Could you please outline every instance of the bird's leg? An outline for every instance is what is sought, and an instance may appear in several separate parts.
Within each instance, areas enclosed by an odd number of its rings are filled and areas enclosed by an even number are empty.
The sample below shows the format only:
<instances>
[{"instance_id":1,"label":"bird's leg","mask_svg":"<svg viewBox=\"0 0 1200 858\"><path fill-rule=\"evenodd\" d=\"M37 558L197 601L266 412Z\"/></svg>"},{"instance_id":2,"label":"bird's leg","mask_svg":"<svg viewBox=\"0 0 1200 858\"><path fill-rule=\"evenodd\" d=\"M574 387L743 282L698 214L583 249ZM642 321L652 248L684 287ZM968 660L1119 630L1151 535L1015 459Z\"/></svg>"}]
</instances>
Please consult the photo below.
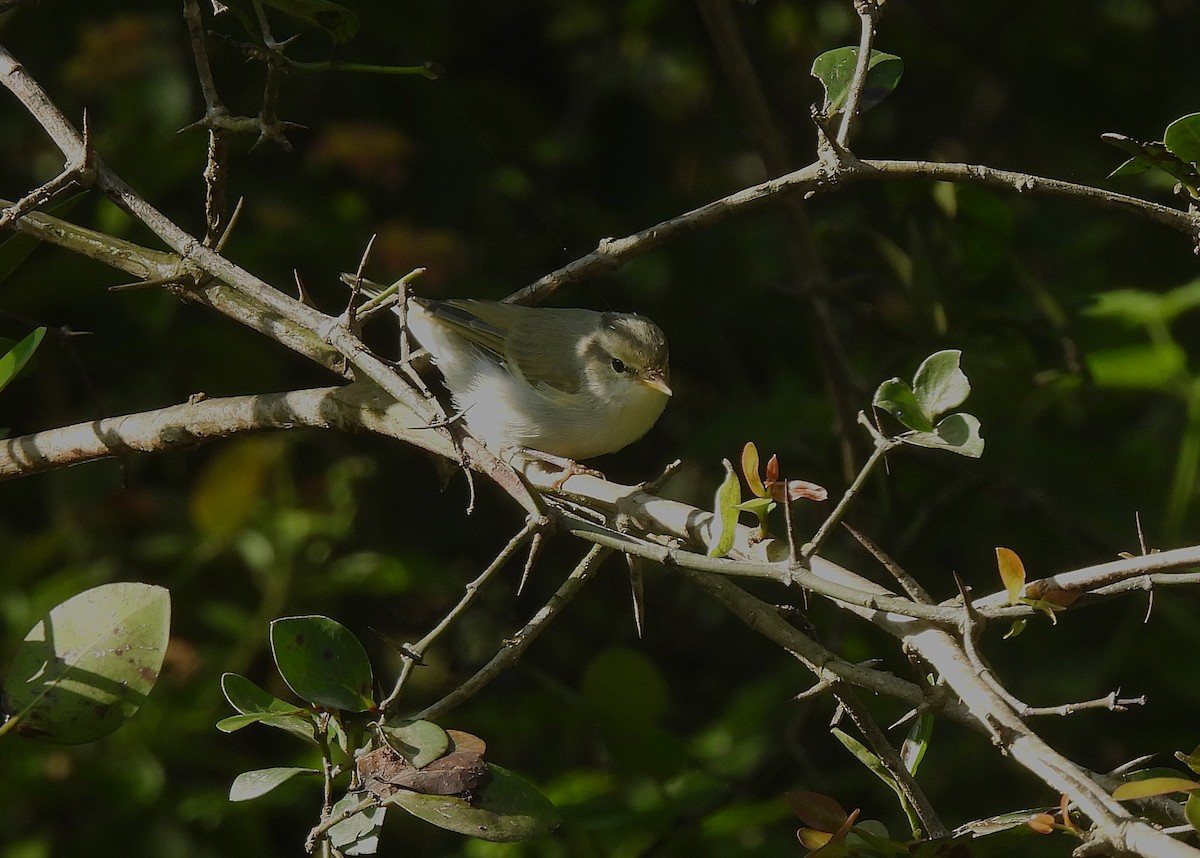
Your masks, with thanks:
<instances>
[{"instance_id":1,"label":"bird's leg","mask_svg":"<svg viewBox=\"0 0 1200 858\"><path fill-rule=\"evenodd\" d=\"M514 447L507 450L510 457L518 455L528 459L551 465L561 469L562 473L551 486L555 490L561 490L566 481L572 476L583 475L606 479L605 475L599 471L581 464L572 459L551 454L531 448L523 447Z\"/></svg>"}]
</instances>

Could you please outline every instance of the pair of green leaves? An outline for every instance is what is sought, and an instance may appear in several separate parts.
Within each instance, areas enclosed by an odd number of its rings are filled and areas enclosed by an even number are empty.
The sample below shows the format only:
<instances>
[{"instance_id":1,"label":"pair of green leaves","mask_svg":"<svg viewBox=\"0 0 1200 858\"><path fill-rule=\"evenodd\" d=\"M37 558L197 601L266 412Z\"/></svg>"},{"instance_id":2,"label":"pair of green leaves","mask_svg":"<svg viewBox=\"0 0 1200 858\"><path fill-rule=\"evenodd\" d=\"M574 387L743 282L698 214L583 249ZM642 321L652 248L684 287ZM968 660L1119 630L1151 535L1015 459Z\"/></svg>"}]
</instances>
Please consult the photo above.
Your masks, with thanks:
<instances>
[{"instance_id":1,"label":"pair of green leaves","mask_svg":"<svg viewBox=\"0 0 1200 858\"><path fill-rule=\"evenodd\" d=\"M355 635L337 621L320 615L275 619L269 630L275 664L286 685L306 704L298 705L281 700L240 675L229 673L222 678L223 693L239 714L221 720L216 726L226 733L257 723L282 730L313 745L326 745L344 761L351 761L362 742L361 713L372 716L379 710L374 697L374 677L367 653ZM470 802L457 795L433 795L405 789L331 827L328 834L333 845L346 855L368 855L377 852L379 833L388 807L395 806L439 827L487 840L514 841L544 836L558 823L553 805L522 777L488 763L489 779ZM376 725L377 738L372 744L390 747L416 771L454 751L453 734L428 721L381 722ZM286 766L244 772L236 778L229 793L232 802L258 798L297 777L319 777L318 768ZM348 793L332 807L334 815L362 803L364 793Z\"/></svg>"},{"instance_id":2,"label":"pair of green leaves","mask_svg":"<svg viewBox=\"0 0 1200 858\"><path fill-rule=\"evenodd\" d=\"M362 712L374 709L372 669L365 650L353 633L332 619L320 616L301 616L275 620L271 625L271 646L277 668L288 687L311 707L297 706L278 699L239 674L226 673L222 678L222 688L227 700L241 714L223 719L216 726L224 732L232 732L254 723L265 723L314 742L315 708L345 712Z\"/></svg>"},{"instance_id":3,"label":"pair of green leaves","mask_svg":"<svg viewBox=\"0 0 1200 858\"><path fill-rule=\"evenodd\" d=\"M874 406L891 414L909 430L898 436L899 440L912 445L944 450L975 458L981 457L984 447L978 419L967 413L947 413L962 404L970 393L970 383L960 367L961 350L944 350L931 355L922 362L910 383L895 377L879 384L872 401ZM766 516L785 495L790 501L801 497L824 501L827 492L819 486L801 481L779 479L777 458L768 462L766 481L760 477L758 451L751 442L743 448L742 469L754 497L743 503L740 482L731 463L723 459L726 474L714 497L714 516L708 541L708 556L724 557L733 548L739 512L749 511L758 516L761 530Z\"/></svg>"},{"instance_id":4,"label":"pair of green leaves","mask_svg":"<svg viewBox=\"0 0 1200 858\"><path fill-rule=\"evenodd\" d=\"M1173 177L1193 200L1200 200L1200 170L1197 166L1200 161L1200 113L1193 113L1175 120L1165 128L1162 141L1142 142L1120 134L1108 133L1101 135L1101 139L1131 156L1111 173L1109 177L1129 176L1157 169Z\"/></svg>"},{"instance_id":5,"label":"pair of green leaves","mask_svg":"<svg viewBox=\"0 0 1200 858\"><path fill-rule=\"evenodd\" d=\"M903 442L918 446L944 450L975 458L982 455L984 447L978 419L967 413L947 413L962 404L970 393L970 383L960 367L961 350L944 350L929 356L918 368L910 384L896 377L884 382L876 389L872 404L892 415L911 431L898 436Z\"/></svg>"},{"instance_id":6,"label":"pair of green leaves","mask_svg":"<svg viewBox=\"0 0 1200 858\"><path fill-rule=\"evenodd\" d=\"M288 687L310 705L295 705L275 697L243 676L227 672L222 678L222 689L227 700L239 714L218 721L217 728L228 733L259 723L281 730L317 746L323 730L328 732L331 746L339 749L346 759L353 753L353 742L343 729L340 712L358 713L374 709L372 669L365 650L353 633L332 619L318 616L280 618L271 624L270 637L276 666ZM319 770L305 767L274 767L240 773L230 789L230 801L245 801L262 796L297 776L316 776ZM323 711L337 713L338 717L323 718Z\"/></svg>"},{"instance_id":7,"label":"pair of green leaves","mask_svg":"<svg viewBox=\"0 0 1200 858\"><path fill-rule=\"evenodd\" d=\"M137 710L157 681L168 643L170 624L170 596L163 587L132 582L106 584L86 591L57 605L28 632L18 650L3 687L5 708L0 733L10 732L55 743L76 744L94 741L115 730Z\"/></svg>"}]
</instances>

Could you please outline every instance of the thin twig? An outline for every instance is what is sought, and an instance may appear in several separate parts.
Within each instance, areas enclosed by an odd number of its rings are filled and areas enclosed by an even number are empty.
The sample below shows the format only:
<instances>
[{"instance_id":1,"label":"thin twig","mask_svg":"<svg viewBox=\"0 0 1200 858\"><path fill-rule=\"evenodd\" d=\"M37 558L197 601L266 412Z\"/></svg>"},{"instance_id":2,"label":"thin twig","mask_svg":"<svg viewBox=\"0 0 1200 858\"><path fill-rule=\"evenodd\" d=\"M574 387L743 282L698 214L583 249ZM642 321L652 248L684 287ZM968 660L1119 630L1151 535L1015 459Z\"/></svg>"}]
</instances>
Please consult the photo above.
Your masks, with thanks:
<instances>
[{"instance_id":1,"label":"thin twig","mask_svg":"<svg viewBox=\"0 0 1200 858\"><path fill-rule=\"evenodd\" d=\"M841 525L892 575L909 596L915 600L928 604L934 604L934 600L918 581L908 573L877 545L865 535L844 521Z\"/></svg>"},{"instance_id":2,"label":"thin twig","mask_svg":"<svg viewBox=\"0 0 1200 858\"><path fill-rule=\"evenodd\" d=\"M540 529L534 533L530 542L529 549L517 589L517 595L521 595L527 583L545 542L545 534L544 529Z\"/></svg>"},{"instance_id":3,"label":"thin twig","mask_svg":"<svg viewBox=\"0 0 1200 858\"><path fill-rule=\"evenodd\" d=\"M319 841L325 839L325 835L331 828L356 815L379 805L378 799L372 795L368 795L360 801L322 820L309 834L305 845L306 851L311 854Z\"/></svg>"},{"instance_id":4,"label":"thin twig","mask_svg":"<svg viewBox=\"0 0 1200 858\"><path fill-rule=\"evenodd\" d=\"M465 586L463 594L459 601L422 639L401 649L403 665L391 692L380 704L380 708L386 716L394 711L400 695L414 668L428 650L445 631L468 610L483 586L492 576L502 569L509 559L514 555L524 542L545 526L544 521L530 517L520 531L514 535L488 566L472 581Z\"/></svg>"},{"instance_id":5,"label":"thin twig","mask_svg":"<svg viewBox=\"0 0 1200 858\"><path fill-rule=\"evenodd\" d=\"M1036 707L1028 706L1023 707L1019 712L1023 717L1068 716L1084 710L1099 709L1114 712L1123 712L1132 706L1144 706L1147 702L1147 698L1144 694L1137 697L1120 697L1119 689L1100 698L1055 706Z\"/></svg>"},{"instance_id":6,"label":"thin twig","mask_svg":"<svg viewBox=\"0 0 1200 858\"><path fill-rule=\"evenodd\" d=\"M981 185L1024 194L1034 194L1080 200L1105 209L1136 214L1195 238L1200 234L1200 211L1190 212L1092 186L973 164L869 159L841 171L834 181L820 162L745 189L622 238L604 239L596 250L544 276L505 298L509 303L538 304L563 287L615 269L633 257L725 219L737 212L748 211L775 200L780 194L828 191L844 184L863 181L889 181L916 178Z\"/></svg>"},{"instance_id":7,"label":"thin twig","mask_svg":"<svg viewBox=\"0 0 1200 858\"><path fill-rule=\"evenodd\" d=\"M229 115L218 94L208 55L203 22L198 0L185 0L183 15L187 26L199 84L206 108L204 119L200 121L208 130L208 142L205 168L203 174L206 189L205 204L206 231L204 241L206 245L219 244L218 236L229 231L224 227L227 204L228 162L228 147L222 127L216 119Z\"/></svg>"},{"instance_id":8,"label":"thin twig","mask_svg":"<svg viewBox=\"0 0 1200 858\"><path fill-rule=\"evenodd\" d=\"M358 298L362 288L363 274L369 261L370 255L379 233L373 233L365 246L355 273L351 279L351 288L345 311L348 325L353 329L357 329L356 315Z\"/></svg>"},{"instance_id":9,"label":"thin twig","mask_svg":"<svg viewBox=\"0 0 1200 858\"><path fill-rule=\"evenodd\" d=\"M562 611L589 580L594 577L609 551L597 545L592 547L567 578L545 604L516 635L505 641L499 651L471 677L441 699L411 717L415 719L436 720L478 692L502 671L516 662L529 646Z\"/></svg>"},{"instance_id":10,"label":"thin twig","mask_svg":"<svg viewBox=\"0 0 1200 858\"><path fill-rule=\"evenodd\" d=\"M938 840L948 836L948 831L921 787L916 782L904 764L898 753L853 688L844 682L835 682L833 686L833 691L840 703L889 775L896 787L902 791L905 799L924 828L922 832L913 832L916 837L932 840Z\"/></svg>"},{"instance_id":11,"label":"thin twig","mask_svg":"<svg viewBox=\"0 0 1200 858\"><path fill-rule=\"evenodd\" d=\"M852 126L857 117L868 74L877 17L880 10L875 0L854 0L854 6L860 20L860 40L855 70L843 108L841 120L836 137L837 143L842 147L847 147Z\"/></svg>"},{"instance_id":12,"label":"thin twig","mask_svg":"<svg viewBox=\"0 0 1200 858\"><path fill-rule=\"evenodd\" d=\"M841 520L849 506L868 478L887 453L899 446L902 442L895 439L877 439L871 454L860 470L852 484L848 487L837 505L821 525L809 543L804 546L801 552L801 560L808 560L817 553L832 530Z\"/></svg>"},{"instance_id":13,"label":"thin twig","mask_svg":"<svg viewBox=\"0 0 1200 858\"><path fill-rule=\"evenodd\" d=\"M86 110L83 115L83 128L81 145L73 154L68 150L63 150L67 157L67 161L61 173L53 179L25 195L21 200L7 205L0 213L0 233L19 219L73 187L90 187L95 179L94 158L89 119Z\"/></svg>"}]
</instances>

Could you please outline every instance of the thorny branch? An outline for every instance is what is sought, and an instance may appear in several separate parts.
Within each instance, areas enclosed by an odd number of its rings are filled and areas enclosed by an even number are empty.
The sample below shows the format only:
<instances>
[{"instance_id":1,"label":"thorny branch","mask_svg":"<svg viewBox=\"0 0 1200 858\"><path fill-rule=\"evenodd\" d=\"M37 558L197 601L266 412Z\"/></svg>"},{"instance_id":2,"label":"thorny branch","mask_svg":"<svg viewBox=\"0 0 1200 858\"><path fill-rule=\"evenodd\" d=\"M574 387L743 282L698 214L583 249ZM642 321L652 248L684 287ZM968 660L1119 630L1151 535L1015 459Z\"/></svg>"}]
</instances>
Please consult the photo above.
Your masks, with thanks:
<instances>
[{"instance_id":1,"label":"thorny branch","mask_svg":"<svg viewBox=\"0 0 1200 858\"><path fill-rule=\"evenodd\" d=\"M455 708L480 690L501 672L515 663L538 636L596 574L609 551L601 546L594 545L550 598L513 637L505 641L495 656L467 680L441 699L411 716L416 719L434 720Z\"/></svg>"},{"instance_id":2,"label":"thorny branch","mask_svg":"<svg viewBox=\"0 0 1200 858\"><path fill-rule=\"evenodd\" d=\"M524 526L506 545L487 568L465 587L463 595L455 606L419 641L402 648L403 666L392 691L380 704L380 708L386 715L392 711L402 691L414 668L432 645L473 603L479 591L493 575L500 571L525 542L533 538L547 524L543 519L531 517Z\"/></svg>"},{"instance_id":3,"label":"thorny branch","mask_svg":"<svg viewBox=\"0 0 1200 858\"><path fill-rule=\"evenodd\" d=\"M756 545L743 527L733 557L711 558L680 545L703 545L712 518L699 510L580 474L565 481L560 494L603 511L607 504L638 525L639 532L622 532L558 507L544 509L540 496L553 494L536 474L517 475L469 437L461 437L467 463L496 481L537 520L547 512L564 531L594 544L551 600L472 679L416 716L435 718L470 696L513 662L596 572L609 549L656 560L707 591L751 627L770 637L806 664L822 684L846 683L891 694L919 708L933 708L984 733L1042 780L1067 796L1095 822L1090 847L1168 856L1200 854L1129 815L1089 774L1048 747L1020 716L1043 713L1022 707L985 677L967 649L974 619L1027 616L1033 608L1007 605L1001 592L964 605L962 600L933 605L897 594L813 554L810 569L794 569L769 543ZM343 388L213 402L197 401L156 412L45 432L6 441L0 463L5 475L27 474L76 461L150 450L293 422L384 431L459 462L460 454L444 430L428 428L437 417L426 400L362 344L344 318L328 316L284 295L209 247L220 221L221 152L210 149L208 234L203 242L186 233L143 199L92 152L88 133L80 134L6 49L0 46L0 78L63 151L66 167L61 175L8 208L3 217L16 228L102 258L148 282L172 283L190 299L205 303L342 374L354 376L371 395L347 405ZM846 183L916 178L975 183L1014 191L1079 199L1104 208L1135 213L1195 237L1200 233L1200 215L1079 184L968 164L846 159L833 172L821 161L740 191L625 238L606 240L594 251L511 295L512 302L538 302L563 286L617 266L656 246L788 194L828 192ZM845 662L820 647L725 576L765 577L816 593L889 632L934 669L953 695L934 701L921 686ZM139 249L120 263L114 240L31 212L70 185L92 183L156 234L171 251ZM1200 548L1185 548L1076 570L1028 585L1030 595L1042 588L1106 595L1138 587L1196 583L1194 568L1200 561ZM861 92L877 6L870 0L858 0L865 44L837 141L846 143ZM260 133L278 123L271 111L279 80L269 72L264 110L258 119ZM528 526L475 583L480 585L532 532ZM222 113L214 91L206 90L207 118L213 135ZM207 75L207 58L196 50L198 75ZM1129 703L1110 694L1109 708ZM401 410L380 403L378 396L388 396ZM464 611L474 591L469 588L460 605ZM1074 712L1090 703L1059 707Z\"/></svg>"}]
</instances>

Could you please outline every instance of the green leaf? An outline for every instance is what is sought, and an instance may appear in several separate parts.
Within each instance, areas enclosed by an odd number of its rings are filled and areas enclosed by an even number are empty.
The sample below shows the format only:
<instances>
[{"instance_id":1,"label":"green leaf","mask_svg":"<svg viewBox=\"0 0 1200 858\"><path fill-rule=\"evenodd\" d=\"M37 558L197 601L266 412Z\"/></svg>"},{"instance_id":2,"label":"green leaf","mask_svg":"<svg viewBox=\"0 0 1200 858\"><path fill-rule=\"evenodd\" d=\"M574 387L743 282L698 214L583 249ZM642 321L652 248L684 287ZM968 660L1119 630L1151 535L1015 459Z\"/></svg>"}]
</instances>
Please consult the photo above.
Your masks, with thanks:
<instances>
[{"instance_id":1,"label":"green leaf","mask_svg":"<svg viewBox=\"0 0 1200 858\"><path fill-rule=\"evenodd\" d=\"M229 733L234 732L252 724L260 723L267 718L273 717L265 714L241 714L234 716L229 716L218 720L215 725L220 732Z\"/></svg>"},{"instance_id":2,"label":"green leaf","mask_svg":"<svg viewBox=\"0 0 1200 858\"><path fill-rule=\"evenodd\" d=\"M264 4L328 32L340 44L344 44L351 40L359 29L359 17L352 11L344 6L325 0L263 0Z\"/></svg>"},{"instance_id":3,"label":"green leaf","mask_svg":"<svg viewBox=\"0 0 1200 858\"><path fill-rule=\"evenodd\" d=\"M445 755L451 747L451 739L444 729L432 722L423 720L401 721L395 725L382 724L380 729L385 741L413 767L419 769Z\"/></svg>"},{"instance_id":4,"label":"green leaf","mask_svg":"<svg viewBox=\"0 0 1200 858\"><path fill-rule=\"evenodd\" d=\"M275 767L244 772L238 775L231 786L228 799L233 802L245 801L261 797L294 777L301 774L318 775L318 769L298 767Z\"/></svg>"},{"instance_id":5,"label":"green leaf","mask_svg":"<svg viewBox=\"0 0 1200 858\"><path fill-rule=\"evenodd\" d=\"M725 459L723 463L726 470L726 476L716 492L714 500L714 519L711 526L708 557L723 557L730 551L734 542L738 520L738 505L741 500L741 486L729 460Z\"/></svg>"},{"instance_id":6,"label":"green leaf","mask_svg":"<svg viewBox=\"0 0 1200 858\"><path fill-rule=\"evenodd\" d=\"M215 725L220 732L231 733L253 724L260 724L282 730L302 740L312 744L318 744L316 728L311 710L297 709L294 714L286 715L254 714L243 714L220 719Z\"/></svg>"},{"instance_id":7,"label":"green leaf","mask_svg":"<svg viewBox=\"0 0 1200 858\"><path fill-rule=\"evenodd\" d=\"M19 647L3 689L7 712L12 712L17 733L58 743L75 744L93 741L115 730L136 711L157 680L168 643L170 624L170 597L166 588L134 582L104 584L77 595L56 606L30 630Z\"/></svg>"},{"instance_id":8,"label":"green leaf","mask_svg":"<svg viewBox=\"0 0 1200 858\"><path fill-rule=\"evenodd\" d=\"M1154 169L1154 165L1139 154L1128 159L1108 174L1106 178L1116 178L1137 175L1148 171Z\"/></svg>"},{"instance_id":9,"label":"green leaf","mask_svg":"<svg viewBox=\"0 0 1200 858\"><path fill-rule=\"evenodd\" d=\"M972 415L964 413L955 413L944 418L936 425L934 432L900 436L904 442L918 446L936 449L942 449L973 458L981 457L984 449L984 439L979 435L980 425L979 420Z\"/></svg>"},{"instance_id":10,"label":"green leaf","mask_svg":"<svg viewBox=\"0 0 1200 858\"><path fill-rule=\"evenodd\" d=\"M1165 131L1163 141L1167 148L1182 161L1193 163L1200 162L1200 113L1193 113L1182 117L1170 123Z\"/></svg>"},{"instance_id":11,"label":"green leaf","mask_svg":"<svg viewBox=\"0 0 1200 858\"><path fill-rule=\"evenodd\" d=\"M1193 829L1200 830L1200 793L1193 792L1189 794L1184 808L1185 816Z\"/></svg>"},{"instance_id":12,"label":"green leaf","mask_svg":"<svg viewBox=\"0 0 1200 858\"><path fill-rule=\"evenodd\" d=\"M379 850L379 835L386 816L387 807L375 806L353 815L331 827L328 833L331 844L346 856L375 855ZM359 803L366 793L349 793L334 804L331 810L331 815L335 816Z\"/></svg>"},{"instance_id":13,"label":"green leaf","mask_svg":"<svg viewBox=\"0 0 1200 858\"><path fill-rule=\"evenodd\" d=\"M961 350L944 350L931 355L923 361L915 374L912 387L922 411L931 421L959 406L965 401L970 391L969 381L960 368Z\"/></svg>"},{"instance_id":14,"label":"green leaf","mask_svg":"<svg viewBox=\"0 0 1200 858\"><path fill-rule=\"evenodd\" d=\"M330 618L319 616L301 616L274 620L270 626L271 645L276 664L283 679L297 696L304 700L327 708L358 712L374 709L372 672L368 656L358 639L345 627Z\"/></svg>"},{"instance_id":15,"label":"green leaf","mask_svg":"<svg viewBox=\"0 0 1200 858\"><path fill-rule=\"evenodd\" d=\"M1186 778L1169 776L1167 777L1157 777L1123 783L1113 792L1113 798L1119 801L1144 798L1178 792L1189 792L1193 790L1200 790L1200 783Z\"/></svg>"},{"instance_id":16,"label":"green leaf","mask_svg":"<svg viewBox=\"0 0 1200 858\"><path fill-rule=\"evenodd\" d=\"M914 832L920 828L920 822L904 791L876 754L860 742L837 728L833 728L831 732L856 758L881 780L890 787L897 796L900 804L906 815Z\"/></svg>"},{"instance_id":17,"label":"green leaf","mask_svg":"<svg viewBox=\"0 0 1200 858\"><path fill-rule=\"evenodd\" d=\"M282 730L310 743L317 744L316 727L311 710L278 699L244 677L233 673L225 673L221 681L223 693L230 704L242 714L218 720L216 727L223 732L231 733L251 724L259 723Z\"/></svg>"},{"instance_id":18,"label":"green leaf","mask_svg":"<svg viewBox=\"0 0 1200 858\"><path fill-rule=\"evenodd\" d=\"M1186 755L1181 752L1176 752L1175 757L1184 763L1195 773L1200 774L1200 747L1196 747L1191 753Z\"/></svg>"},{"instance_id":19,"label":"green leaf","mask_svg":"<svg viewBox=\"0 0 1200 858\"><path fill-rule=\"evenodd\" d=\"M880 384L873 397L872 403L874 407L882 409L890 413L906 427L921 432L930 432L934 429L932 418L926 414L910 385L898 378L892 378Z\"/></svg>"},{"instance_id":20,"label":"green leaf","mask_svg":"<svg viewBox=\"0 0 1200 858\"><path fill-rule=\"evenodd\" d=\"M1123 135L1108 133L1101 135L1101 139L1132 156L1135 160L1166 173L1184 184L1194 187L1200 179L1200 174L1192 164L1180 158L1162 142L1141 142ZM1127 162L1119 167L1110 176L1127 167ZM1140 168L1135 172L1143 172Z\"/></svg>"},{"instance_id":21,"label":"green leaf","mask_svg":"<svg viewBox=\"0 0 1200 858\"><path fill-rule=\"evenodd\" d=\"M750 512L761 518L771 511L777 506L776 502L769 497L753 497L738 504L736 508L741 511Z\"/></svg>"},{"instance_id":22,"label":"green leaf","mask_svg":"<svg viewBox=\"0 0 1200 858\"><path fill-rule=\"evenodd\" d=\"M4 282L43 242L31 235L12 231L0 244L0 283ZM65 217L75 206L87 196L88 190L83 190L45 209L45 213L61 218Z\"/></svg>"},{"instance_id":23,"label":"green leaf","mask_svg":"<svg viewBox=\"0 0 1200 858\"><path fill-rule=\"evenodd\" d=\"M811 74L821 82L825 90L823 112L827 117L842 109L848 94L858 60L858 47L843 47L828 51L818 56L812 64ZM878 104L896 88L903 73L904 65L901 57L873 50L870 57L866 82L860 101L859 111L865 111Z\"/></svg>"},{"instance_id":24,"label":"green leaf","mask_svg":"<svg viewBox=\"0 0 1200 858\"><path fill-rule=\"evenodd\" d=\"M1094 381L1098 386L1119 389L1130 389L1156 391L1162 390L1187 372L1187 355L1175 342L1148 342L1139 344L1089 351L1086 356L1087 366Z\"/></svg>"},{"instance_id":25,"label":"green leaf","mask_svg":"<svg viewBox=\"0 0 1200 858\"><path fill-rule=\"evenodd\" d=\"M1005 640L1016 637L1024 631L1028 622L1027 618L1022 617L1015 620L1003 636Z\"/></svg>"},{"instance_id":26,"label":"green leaf","mask_svg":"<svg viewBox=\"0 0 1200 858\"><path fill-rule=\"evenodd\" d=\"M927 751L934 727L934 717L932 713L926 712L917 718L901 746L900 755L902 761L910 775L915 775Z\"/></svg>"},{"instance_id":27,"label":"green leaf","mask_svg":"<svg viewBox=\"0 0 1200 858\"><path fill-rule=\"evenodd\" d=\"M293 714L305 710L273 696L248 679L236 673L227 672L221 676L222 691L228 702L239 712L245 715L258 714Z\"/></svg>"},{"instance_id":28,"label":"green leaf","mask_svg":"<svg viewBox=\"0 0 1200 858\"><path fill-rule=\"evenodd\" d=\"M401 791L384 800L384 805L394 805L427 822L445 829L492 842L514 842L547 836L558 825L559 816L552 803L530 783L517 775L490 763L491 779L469 803L455 796L430 795L407 791Z\"/></svg>"},{"instance_id":29,"label":"green leaf","mask_svg":"<svg viewBox=\"0 0 1200 858\"><path fill-rule=\"evenodd\" d=\"M1147 145L1127 136L1111 132L1101 134L1101 140L1133 157L1144 157L1144 148Z\"/></svg>"},{"instance_id":30,"label":"green leaf","mask_svg":"<svg viewBox=\"0 0 1200 858\"><path fill-rule=\"evenodd\" d=\"M0 390L7 386L19 373L31 357L41 342L46 332L46 327L39 327L32 332L0 357Z\"/></svg>"}]
</instances>

